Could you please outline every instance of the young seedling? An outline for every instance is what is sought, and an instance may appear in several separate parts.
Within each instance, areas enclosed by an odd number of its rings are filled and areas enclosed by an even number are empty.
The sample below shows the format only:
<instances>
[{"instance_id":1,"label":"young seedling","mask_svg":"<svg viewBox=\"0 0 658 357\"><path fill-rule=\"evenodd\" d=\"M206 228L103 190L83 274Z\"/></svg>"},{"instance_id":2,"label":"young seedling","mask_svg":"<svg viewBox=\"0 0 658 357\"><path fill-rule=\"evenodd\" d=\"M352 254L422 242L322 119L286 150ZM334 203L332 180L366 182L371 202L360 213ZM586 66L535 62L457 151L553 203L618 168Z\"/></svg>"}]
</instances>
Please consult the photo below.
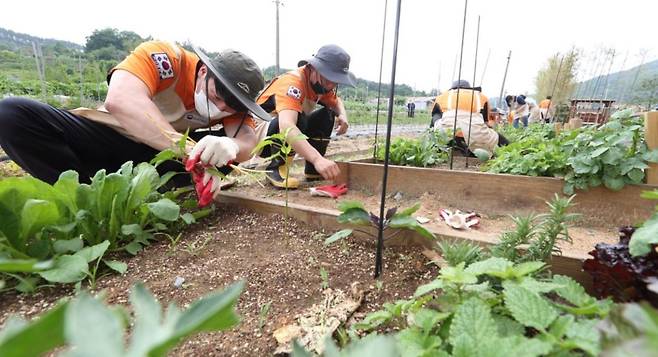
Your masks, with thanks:
<instances>
[{"instance_id":1,"label":"young seedling","mask_svg":"<svg viewBox=\"0 0 658 357\"><path fill-rule=\"evenodd\" d=\"M272 301L268 301L268 302L264 304L260 307L258 323L258 328L259 332L262 332L262 330L266 323L268 313L269 313L271 306Z\"/></svg>"},{"instance_id":2,"label":"young seedling","mask_svg":"<svg viewBox=\"0 0 658 357\"><path fill-rule=\"evenodd\" d=\"M320 267L320 275L322 280L321 285L321 290L325 290L329 288L329 281L328 272L323 268L325 267Z\"/></svg>"},{"instance_id":3,"label":"young seedling","mask_svg":"<svg viewBox=\"0 0 658 357\"><path fill-rule=\"evenodd\" d=\"M264 148L269 147L271 155L264 160L270 161L275 159L279 159L285 161L293 152L292 142L293 143L299 140L306 140L308 137L303 134L291 135L292 128L287 128L282 133L278 133L268 136L258 143L256 147L252 150L252 154L256 154L262 151ZM285 190L285 217L288 218L288 182L290 166L286 164L286 179L284 188Z\"/></svg>"},{"instance_id":4,"label":"young seedling","mask_svg":"<svg viewBox=\"0 0 658 357\"><path fill-rule=\"evenodd\" d=\"M377 229L381 222L383 225L385 233L389 228L398 229L394 233L385 235L384 240L390 240L404 230L412 230L431 240L437 238L432 233L418 223L416 219L412 216L420 207L420 203L398 212L397 206L387 210L383 223L380 218L372 212L368 213L361 202L355 201L343 201L339 203L338 208L341 212L337 219L339 223L370 227ZM355 231L368 235L374 239L375 235L367 231L356 229L344 229L335 233L324 241L326 246L349 236Z\"/></svg>"}]
</instances>

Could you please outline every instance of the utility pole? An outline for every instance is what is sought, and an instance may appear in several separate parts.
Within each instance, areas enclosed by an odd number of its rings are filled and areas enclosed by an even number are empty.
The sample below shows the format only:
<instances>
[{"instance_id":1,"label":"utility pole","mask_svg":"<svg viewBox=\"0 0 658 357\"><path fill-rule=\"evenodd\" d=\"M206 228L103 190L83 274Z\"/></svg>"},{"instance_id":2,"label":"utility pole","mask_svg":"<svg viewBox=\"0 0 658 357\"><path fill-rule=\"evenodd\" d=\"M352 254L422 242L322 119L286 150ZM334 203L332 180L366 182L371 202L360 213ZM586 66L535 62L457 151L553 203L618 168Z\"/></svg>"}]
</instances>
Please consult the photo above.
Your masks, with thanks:
<instances>
[{"instance_id":1,"label":"utility pole","mask_svg":"<svg viewBox=\"0 0 658 357\"><path fill-rule=\"evenodd\" d=\"M502 83L498 101L497 106L498 108L502 108L501 103L503 100L503 94L506 78L508 72L509 64L511 56L511 49L508 54L506 66Z\"/></svg>"},{"instance_id":2,"label":"utility pole","mask_svg":"<svg viewBox=\"0 0 658 357\"><path fill-rule=\"evenodd\" d=\"M280 46L279 37L280 39L279 32L279 5L283 5L280 0L273 0L276 5L276 53L275 76L278 76L280 72Z\"/></svg>"},{"instance_id":3,"label":"utility pole","mask_svg":"<svg viewBox=\"0 0 658 357\"><path fill-rule=\"evenodd\" d=\"M42 96L45 98L47 91L45 81L45 71L43 62L42 57L43 57L40 45L35 42L32 42L32 46L35 58L36 63L36 67L39 78L41 82L42 92Z\"/></svg>"},{"instance_id":4,"label":"utility pole","mask_svg":"<svg viewBox=\"0 0 658 357\"><path fill-rule=\"evenodd\" d=\"M80 106L83 106L82 102L83 102L84 91L83 86L83 69L82 62L80 54L78 54L78 61L80 77L80 102Z\"/></svg>"}]
</instances>

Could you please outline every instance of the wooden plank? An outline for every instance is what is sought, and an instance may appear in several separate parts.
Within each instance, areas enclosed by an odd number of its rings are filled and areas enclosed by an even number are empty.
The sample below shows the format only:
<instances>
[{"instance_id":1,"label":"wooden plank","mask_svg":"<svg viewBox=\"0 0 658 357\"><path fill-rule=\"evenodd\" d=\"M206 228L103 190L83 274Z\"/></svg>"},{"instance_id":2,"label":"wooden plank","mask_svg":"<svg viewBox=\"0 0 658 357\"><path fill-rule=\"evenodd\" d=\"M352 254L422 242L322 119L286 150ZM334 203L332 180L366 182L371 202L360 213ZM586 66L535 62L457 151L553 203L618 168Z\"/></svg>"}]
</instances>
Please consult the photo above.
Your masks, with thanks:
<instances>
[{"instance_id":1,"label":"wooden plank","mask_svg":"<svg viewBox=\"0 0 658 357\"><path fill-rule=\"evenodd\" d=\"M653 111L645 113L645 139L649 150L658 149L658 111ZM647 183L649 184L658 185L658 164L654 163L649 163L649 168L646 172L647 178Z\"/></svg>"},{"instance_id":2,"label":"wooden plank","mask_svg":"<svg viewBox=\"0 0 658 357\"><path fill-rule=\"evenodd\" d=\"M427 192L448 205L462 209L497 215L525 215L531 212L542 212L546 210L546 201L550 201L557 194L562 194L563 180L558 178L536 177L453 170L422 168L390 165L387 191L393 192L398 191L411 196L419 196ZM658 188L654 185L627 185L624 189L615 192L602 187L578 192L574 201L576 205L574 211L582 214L581 224L606 227L626 225L645 220L653 214L655 202L639 197L643 191ZM358 162L339 163L340 170L346 172L347 178L341 177L342 182L346 183L352 188L374 193L381 192L382 165Z\"/></svg>"},{"instance_id":3,"label":"wooden plank","mask_svg":"<svg viewBox=\"0 0 658 357\"><path fill-rule=\"evenodd\" d=\"M288 203L288 215L311 226L324 229L329 232L355 227L341 224L336 219L340 212L332 209L322 209L298 204ZM241 193L221 191L217 199L219 204L242 207L259 213L272 214L285 214L285 201L252 197ZM590 292L592 284L591 277L586 273L582 271L582 262L588 257L583 254L576 254L567 252L560 256L553 256L552 271L557 274L561 274L570 276L578 281ZM440 239L456 240L466 240L486 248L498 240L494 234L484 234L478 231L456 230L444 226L427 228ZM425 238L413 231L404 231L392 239L386 241L386 247L407 246L411 245L420 247L426 250L438 250L436 243ZM374 238L367 235L355 232L354 237L361 241L374 243ZM358 227L374 235L378 232L373 228Z\"/></svg>"}]
</instances>

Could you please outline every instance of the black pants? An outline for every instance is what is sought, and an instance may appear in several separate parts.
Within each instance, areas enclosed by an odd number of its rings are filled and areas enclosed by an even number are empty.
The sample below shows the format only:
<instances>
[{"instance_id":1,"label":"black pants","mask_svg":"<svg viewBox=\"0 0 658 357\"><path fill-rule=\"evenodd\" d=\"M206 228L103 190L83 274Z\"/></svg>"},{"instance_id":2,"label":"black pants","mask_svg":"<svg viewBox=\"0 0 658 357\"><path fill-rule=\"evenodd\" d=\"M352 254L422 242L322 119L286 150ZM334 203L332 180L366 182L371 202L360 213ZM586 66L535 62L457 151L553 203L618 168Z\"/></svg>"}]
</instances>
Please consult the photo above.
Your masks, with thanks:
<instances>
[{"instance_id":1,"label":"black pants","mask_svg":"<svg viewBox=\"0 0 658 357\"><path fill-rule=\"evenodd\" d=\"M326 151L333 128L336 114L330 109L324 107L314 111L307 115L303 114L299 114L297 125L302 134L306 135L310 144L324 156ZM278 118L274 118L269 124L267 134L269 136L279 133L279 122ZM276 149L269 146L263 149L260 155L262 157L270 157Z\"/></svg>"},{"instance_id":2,"label":"black pants","mask_svg":"<svg viewBox=\"0 0 658 357\"><path fill-rule=\"evenodd\" d=\"M149 146L129 139L109 127L85 118L34 100L18 97L12 97L0 101L0 145L12 160L33 176L51 184L57 181L60 174L68 169L78 171L81 182L88 182L98 170L105 169L109 172L116 172L127 160L136 163L149 161L159 152ZM182 165L174 161L164 163L158 167L161 174L168 171L184 171ZM177 186L189 184L189 175L178 175L174 180ZM190 133L190 137L197 140L209 133L206 131ZM222 131L213 135L225 135Z\"/></svg>"}]
</instances>

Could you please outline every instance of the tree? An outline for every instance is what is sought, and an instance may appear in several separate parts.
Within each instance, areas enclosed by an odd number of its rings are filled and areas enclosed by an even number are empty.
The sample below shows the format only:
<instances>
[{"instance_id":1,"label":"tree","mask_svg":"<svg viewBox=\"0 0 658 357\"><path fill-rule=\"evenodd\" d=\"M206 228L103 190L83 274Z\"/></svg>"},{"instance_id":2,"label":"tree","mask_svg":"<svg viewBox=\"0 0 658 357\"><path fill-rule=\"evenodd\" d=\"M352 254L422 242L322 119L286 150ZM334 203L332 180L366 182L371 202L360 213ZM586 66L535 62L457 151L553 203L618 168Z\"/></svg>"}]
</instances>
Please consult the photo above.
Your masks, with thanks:
<instances>
[{"instance_id":1,"label":"tree","mask_svg":"<svg viewBox=\"0 0 658 357\"><path fill-rule=\"evenodd\" d=\"M642 106L646 106L646 110L651 110L655 106L658 101L658 76L654 76L652 77L646 78L641 81L636 91L634 91L634 96L632 102L633 104L637 104Z\"/></svg>"},{"instance_id":2,"label":"tree","mask_svg":"<svg viewBox=\"0 0 658 357\"><path fill-rule=\"evenodd\" d=\"M124 45L122 39L118 30L111 28L104 28L106 29L94 30L92 34L86 38L87 40L85 47L85 52L89 52L107 47L111 47L112 46L117 49L124 50Z\"/></svg>"},{"instance_id":3,"label":"tree","mask_svg":"<svg viewBox=\"0 0 658 357\"><path fill-rule=\"evenodd\" d=\"M561 56L557 53L548 59L548 64L539 71L535 80L536 92L536 97L539 101L552 93L554 104L564 103L568 100L572 93L576 84L575 80L577 73L577 68L580 55L578 51L572 49L571 51ZM553 94L553 86L555 86L555 90ZM558 75L558 68L559 70L559 78Z\"/></svg>"}]
</instances>

